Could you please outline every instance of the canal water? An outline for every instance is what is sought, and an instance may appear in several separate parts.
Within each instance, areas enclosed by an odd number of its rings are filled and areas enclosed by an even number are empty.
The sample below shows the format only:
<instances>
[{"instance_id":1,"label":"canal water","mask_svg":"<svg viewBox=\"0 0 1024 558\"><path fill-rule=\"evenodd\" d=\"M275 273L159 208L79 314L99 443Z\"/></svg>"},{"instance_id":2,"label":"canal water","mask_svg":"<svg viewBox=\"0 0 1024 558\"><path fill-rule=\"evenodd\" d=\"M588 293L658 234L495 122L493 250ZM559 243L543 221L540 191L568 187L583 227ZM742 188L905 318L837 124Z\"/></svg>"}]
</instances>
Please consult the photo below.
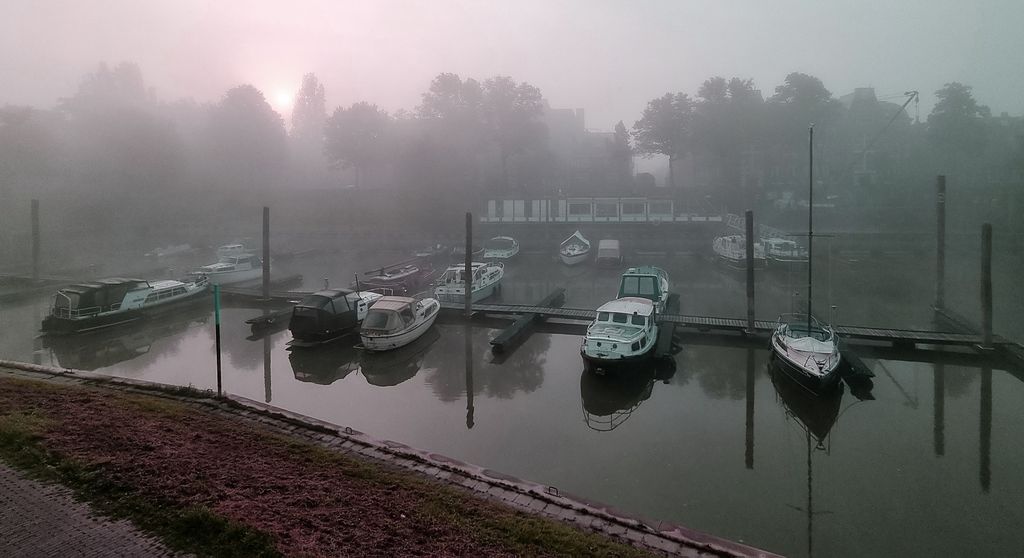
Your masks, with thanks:
<instances>
[{"instance_id":1,"label":"canal water","mask_svg":"<svg viewBox=\"0 0 1024 558\"><path fill-rule=\"evenodd\" d=\"M811 399L771 371L768 349L687 343L671 363L615 379L584 374L577 335L536 333L500 362L487 349L495 329L440 324L411 347L378 356L355 351L352 338L314 350L287 351L287 330L254 339L244 321L260 310L227 306L222 312L225 391L546 484L647 518L662 519L793 556L1017 555L1024 542L1018 526L1024 521L1024 450L1018 441L1024 429L1024 376L1017 370L966 368L954 354L928 363L865 358L875 377L848 385L836 397ZM208 388L216 386L212 308L198 308L133 327L53 340L39 338L35 331L48 305L47 296L4 307L0 317L0 356L139 379ZM838 307L840 323L931 328L931 286L908 265L835 261L832 279L814 287ZM568 289L567 307L593 307L613 297L620 271L564 268L545 255L525 255L510 263L501 298L509 302L536 302L557 286ZM643 261L667 266L686 313L745 316L744 278L695 255L645 256ZM400 254L376 253L350 258L309 258L277 271L303 273L307 289L319 288L325 276L335 285L347 284L352 273L400 258ZM763 272L758 276L758 318L790 310L799 281L789 272Z\"/></svg>"}]
</instances>

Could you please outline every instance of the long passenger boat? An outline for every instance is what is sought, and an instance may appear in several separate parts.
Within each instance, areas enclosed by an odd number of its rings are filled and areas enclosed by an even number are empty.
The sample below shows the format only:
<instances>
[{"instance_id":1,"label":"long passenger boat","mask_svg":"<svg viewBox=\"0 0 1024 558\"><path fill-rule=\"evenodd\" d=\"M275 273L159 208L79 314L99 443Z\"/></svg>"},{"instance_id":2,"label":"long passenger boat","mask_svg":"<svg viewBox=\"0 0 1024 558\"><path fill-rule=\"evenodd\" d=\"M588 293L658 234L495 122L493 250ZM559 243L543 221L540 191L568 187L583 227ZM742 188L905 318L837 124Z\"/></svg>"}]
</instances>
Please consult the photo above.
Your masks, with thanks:
<instances>
[{"instance_id":1,"label":"long passenger boat","mask_svg":"<svg viewBox=\"0 0 1024 558\"><path fill-rule=\"evenodd\" d=\"M54 296L49 314L42 320L42 331L53 334L66 334L90 331L138 320L147 316L176 308L183 304L200 300L208 290L209 282L205 277L199 277L192 281L185 282L173 280L148 281L140 279L114 277L91 282L76 284L58 290Z\"/></svg>"}]
</instances>

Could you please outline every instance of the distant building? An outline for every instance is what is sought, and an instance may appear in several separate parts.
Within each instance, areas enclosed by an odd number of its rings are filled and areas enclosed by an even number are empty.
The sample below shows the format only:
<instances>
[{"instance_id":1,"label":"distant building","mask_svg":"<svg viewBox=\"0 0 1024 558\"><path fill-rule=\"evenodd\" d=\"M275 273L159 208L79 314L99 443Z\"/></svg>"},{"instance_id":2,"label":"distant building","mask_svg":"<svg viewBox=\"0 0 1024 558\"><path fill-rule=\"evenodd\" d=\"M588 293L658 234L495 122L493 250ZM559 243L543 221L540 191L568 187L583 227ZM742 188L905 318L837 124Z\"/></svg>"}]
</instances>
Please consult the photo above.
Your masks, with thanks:
<instances>
[{"instance_id":1,"label":"distant building","mask_svg":"<svg viewBox=\"0 0 1024 558\"><path fill-rule=\"evenodd\" d=\"M617 160L610 149L614 139L614 132L594 131L586 129L584 109L556 109L545 106L542 119L548 130L549 146L558 164L558 170L550 180L553 191L581 193L627 193L632 185L633 165L632 156L625 160Z\"/></svg>"}]
</instances>

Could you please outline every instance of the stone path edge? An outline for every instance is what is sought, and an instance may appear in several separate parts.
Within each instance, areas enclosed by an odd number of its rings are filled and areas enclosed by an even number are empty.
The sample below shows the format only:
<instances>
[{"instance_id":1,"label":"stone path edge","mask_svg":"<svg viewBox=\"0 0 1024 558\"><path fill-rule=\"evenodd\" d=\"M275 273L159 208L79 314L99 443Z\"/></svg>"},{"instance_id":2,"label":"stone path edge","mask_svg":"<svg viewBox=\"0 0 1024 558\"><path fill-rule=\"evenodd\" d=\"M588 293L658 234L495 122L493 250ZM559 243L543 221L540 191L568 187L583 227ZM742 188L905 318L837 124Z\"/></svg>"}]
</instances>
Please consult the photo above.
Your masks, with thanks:
<instances>
[{"instance_id":1,"label":"stone path edge","mask_svg":"<svg viewBox=\"0 0 1024 558\"><path fill-rule=\"evenodd\" d=\"M776 558L780 555L665 521L652 521L634 516L604 504L550 487L389 440L381 440L346 426L341 426L237 395L218 396L212 391L195 389L197 395L181 396L173 394L183 386L139 380L84 371L0 359L0 374L71 383L96 384L115 389L144 392L240 419L260 423L280 432L341 453L351 453L463 488L484 498L500 502L525 512L557 520L587 531L591 531L649 551L676 556L714 556L734 558Z\"/></svg>"}]
</instances>

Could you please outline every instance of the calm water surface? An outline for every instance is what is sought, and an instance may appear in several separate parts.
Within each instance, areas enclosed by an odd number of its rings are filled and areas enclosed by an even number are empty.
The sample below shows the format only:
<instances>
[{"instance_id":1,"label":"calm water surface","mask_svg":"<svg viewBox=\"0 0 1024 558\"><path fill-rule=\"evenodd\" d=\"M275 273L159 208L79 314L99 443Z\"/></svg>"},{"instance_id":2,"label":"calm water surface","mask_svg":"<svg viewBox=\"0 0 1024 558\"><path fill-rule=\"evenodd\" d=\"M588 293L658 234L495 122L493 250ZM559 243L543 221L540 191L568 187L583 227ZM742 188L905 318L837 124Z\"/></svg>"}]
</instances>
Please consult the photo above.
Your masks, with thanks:
<instances>
[{"instance_id":1,"label":"calm water surface","mask_svg":"<svg viewBox=\"0 0 1024 558\"><path fill-rule=\"evenodd\" d=\"M286 351L287 330L254 340L243 322L260 310L227 307L223 312L224 386L229 392L550 485L650 518L664 519L793 556L938 555L1017 555L1024 542L1018 527L1024 520L1024 451L1018 441L1024 429L1024 387L1019 374L940 364L869 360L874 385L860 385L827 399L811 400L770 372L767 350L687 344L673 364L615 380L583 374L577 335L535 334L499 364L486 349L495 330L440 324L413 346L386 355L366 355L352 348L353 339L302 353ZM209 388L216 386L212 311L203 307L138 327L50 341L36 338L35 330L49 302L43 298L4 308L0 316L0 356L91 370L133 378ZM840 309L841 322L929 328L931 290L915 281L913 270L885 264L870 270L848 261L846 271L820 287ZM509 265L503 300L533 303L558 285L568 288L568 306L593 307L613 297L619 272L561 268L542 256L527 256ZM682 257L667 265L687 313L744 316L743 280L697 257ZM797 279L783 273L762 276L758 284L758 317L789 310ZM361 267L322 260L296 262L291 270L304 273L307 288L318 288L323 276L340 285ZM394 260L394 254L378 254L371 266Z\"/></svg>"}]
</instances>

